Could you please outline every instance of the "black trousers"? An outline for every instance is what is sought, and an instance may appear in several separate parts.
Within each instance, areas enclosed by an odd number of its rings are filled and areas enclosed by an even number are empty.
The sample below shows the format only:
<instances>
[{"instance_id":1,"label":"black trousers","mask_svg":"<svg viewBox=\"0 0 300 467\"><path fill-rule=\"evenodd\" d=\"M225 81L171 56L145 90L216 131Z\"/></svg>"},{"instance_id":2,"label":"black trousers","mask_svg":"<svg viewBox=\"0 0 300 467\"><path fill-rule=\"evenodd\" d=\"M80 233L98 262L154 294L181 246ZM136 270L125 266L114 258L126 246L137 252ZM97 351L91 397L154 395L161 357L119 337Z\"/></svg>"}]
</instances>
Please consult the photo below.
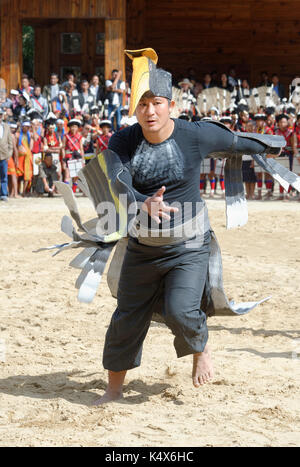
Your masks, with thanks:
<instances>
[{"instance_id":1,"label":"black trousers","mask_svg":"<svg viewBox=\"0 0 300 467\"><path fill-rule=\"evenodd\" d=\"M112 317L106 336L103 354L103 367L112 371L119 371L131 369L141 365L142 346L150 324L153 311L160 311L167 325L175 336L174 345L178 357L196 353L203 352L208 339L208 333L205 313L199 308L207 276L210 245L210 231L204 234L199 241L191 240L180 244L155 247L139 244L137 240L130 238L121 273L118 292L118 305Z\"/></svg>"}]
</instances>

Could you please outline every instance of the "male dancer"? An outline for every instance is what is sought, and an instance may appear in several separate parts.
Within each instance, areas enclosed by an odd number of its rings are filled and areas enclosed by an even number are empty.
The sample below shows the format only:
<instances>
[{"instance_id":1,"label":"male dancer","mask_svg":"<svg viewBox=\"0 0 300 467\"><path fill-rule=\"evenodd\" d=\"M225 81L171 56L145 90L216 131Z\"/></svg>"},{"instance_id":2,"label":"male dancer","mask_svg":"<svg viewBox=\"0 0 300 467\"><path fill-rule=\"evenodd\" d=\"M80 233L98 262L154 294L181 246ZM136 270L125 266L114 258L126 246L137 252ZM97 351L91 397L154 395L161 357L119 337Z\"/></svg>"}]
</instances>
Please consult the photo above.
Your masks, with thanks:
<instances>
[{"instance_id":1,"label":"male dancer","mask_svg":"<svg viewBox=\"0 0 300 467\"><path fill-rule=\"evenodd\" d=\"M191 122L169 118L173 107L171 75L167 72L156 68L157 56L153 49L143 49L139 51L126 51L133 62L132 92L130 113L135 112L138 123L114 134L108 147L117 154L122 162L136 199L141 203L141 209L150 216L143 227L149 235L130 238L121 271L118 292L118 305L107 332L103 356L103 363L108 372L109 383L106 392L95 404L100 404L121 398L124 379L127 371L140 365L143 342L150 324L154 307L161 303L163 318L175 336L174 345L178 357L193 354L193 366L192 377L194 386L198 387L213 378L213 368L208 345L208 333L205 315L200 306L207 277L211 232L204 202L200 197L199 186L200 164L208 154L221 152L229 154L252 154L272 152L268 146L255 137L239 136L218 123L208 122ZM193 237L177 237L171 232L176 230L176 219L180 210L184 224L204 213L204 220L200 228L196 228ZM164 223L170 223L170 238L152 238L153 226L147 225L151 218L157 223L156 229L164 228ZM174 202L178 203L179 208L169 206Z\"/></svg>"}]
</instances>

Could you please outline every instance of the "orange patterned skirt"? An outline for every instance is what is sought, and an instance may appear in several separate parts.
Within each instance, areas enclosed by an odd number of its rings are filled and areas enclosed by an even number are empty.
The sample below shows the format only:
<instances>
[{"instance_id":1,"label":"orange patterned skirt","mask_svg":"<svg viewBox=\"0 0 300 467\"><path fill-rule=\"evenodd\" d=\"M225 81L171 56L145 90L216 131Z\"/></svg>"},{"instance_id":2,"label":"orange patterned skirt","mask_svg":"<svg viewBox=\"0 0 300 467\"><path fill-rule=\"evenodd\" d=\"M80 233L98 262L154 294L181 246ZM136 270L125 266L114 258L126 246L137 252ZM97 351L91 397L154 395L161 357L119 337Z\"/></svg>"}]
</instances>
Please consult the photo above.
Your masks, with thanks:
<instances>
[{"instance_id":1,"label":"orange patterned skirt","mask_svg":"<svg viewBox=\"0 0 300 467\"><path fill-rule=\"evenodd\" d=\"M15 164L15 162L13 157L12 155L8 161L8 175L17 175L17 170Z\"/></svg>"},{"instance_id":2,"label":"orange patterned skirt","mask_svg":"<svg viewBox=\"0 0 300 467\"><path fill-rule=\"evenodd\" d=\"M19 166L17 170L17 175L24 178L24 181L30 181L32 180L33 172L33 168L32 155L30 151L25 154L19 152L18 160L18 164Z\"/></svg>"}]
</instances>

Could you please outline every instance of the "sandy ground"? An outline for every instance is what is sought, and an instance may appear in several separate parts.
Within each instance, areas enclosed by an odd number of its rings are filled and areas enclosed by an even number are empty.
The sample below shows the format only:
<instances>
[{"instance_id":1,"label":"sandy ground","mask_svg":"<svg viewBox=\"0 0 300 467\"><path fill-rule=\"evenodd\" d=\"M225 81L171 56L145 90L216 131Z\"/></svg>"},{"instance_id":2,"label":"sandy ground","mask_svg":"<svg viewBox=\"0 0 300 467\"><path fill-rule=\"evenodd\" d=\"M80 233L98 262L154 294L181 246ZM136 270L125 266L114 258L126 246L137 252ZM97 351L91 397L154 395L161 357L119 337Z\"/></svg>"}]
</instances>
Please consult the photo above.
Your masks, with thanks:
<instances>
[{"instance_id":1,"label":"sandy ground","mask_svg":"<svg viewBox=\"0 0 300 467\"><path fill-rule=\"evenodd\" d=\"M0 340L0 435L0 446L35 446L296 446L300 446L300 329L299 320L300 298L300 204L295 202L249 202L249 223L241 229L226 232L224 202L220 200L208 201L211 222L217 234L223 253L225 284L228 296L238 301L258 299L272 294L272 299L243 317L209 318L210 342L213 353L216 376L212 383L195 390L191 383L191 356L176 360L172 335L166 327L153 323L145 341L142 366L127 375L124 400L102 407L94 408L91 403L103 393L106 386L106 374L101 365L104 336L116 303L109 293L105 277L93 305L84 305L77 302L74 285L78 272L68 266L74 252L66 252L52 259L49 252L34 254L31 250L67 240L59 230L61 217L67 212L61 198L46 199L22 199L0 204ZM77 198L86 220L94 215L87 199Z\"/></svg>"}]
</instances>

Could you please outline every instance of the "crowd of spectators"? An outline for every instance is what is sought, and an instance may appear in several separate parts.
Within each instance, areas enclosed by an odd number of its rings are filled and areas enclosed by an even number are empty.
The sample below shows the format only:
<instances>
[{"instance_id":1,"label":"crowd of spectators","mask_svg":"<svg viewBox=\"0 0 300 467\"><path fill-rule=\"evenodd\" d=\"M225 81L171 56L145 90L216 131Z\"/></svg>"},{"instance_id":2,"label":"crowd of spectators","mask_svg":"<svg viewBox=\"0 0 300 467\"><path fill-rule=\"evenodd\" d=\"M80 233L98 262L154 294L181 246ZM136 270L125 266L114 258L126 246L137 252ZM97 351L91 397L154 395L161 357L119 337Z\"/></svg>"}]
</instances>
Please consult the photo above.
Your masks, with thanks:
<instances>
[{"instance_id":1,"label":"crowd of spectators","mask_svg":"<svg viewBox=\"0 0 300 467\"><path fill-rule=\"evenodd\" d=\"M23 74L19 88L11 90L0 98L0 200L5 201L10 197L54 195L55 191L54 181L59 180L71 184L74 193L78 192L77 181L78 170L98 152L107 148L112 133L136 122L135 117L128 117L128 111L130 100L130 84L122 78L121 70L113 70L109 79L102 84L96 74L89 80L85 78L78 83L73 73L69 73L61 84L57 73L52 73L48 84L42 85ZM214 107L201 114L196 104L187 111L180 112L179 118L190 120L211 119L218 120L233 130L274 134L282 134L288 143L283 154L289 160L291 169L294 160L298 162L298 152L300 145L300 115L283 105L280 113L276 115L275 108L260 108L256 115L252 115L242 99L252 93L247 79L238 79L233 66L228 74L206 73L201 80L197 79L194 69L190 68L183 79L173 85L191 94L195 100L206 89L214 87L227 90L235 95L235 106L222 112ZM257 186L256 199L262 199L262 184L265 182L267 199L271 199L274 191L274 182L272 178L254 169L253 162L245 159L243 166L247 198L254 199ZM224 194L224 184L223 173L216 170L217 160L201 173L200 188L203 194L210 181L210 197L216 194L216 182L219 182L220 195ZM259 86L271 86L280 100L284 103L285 91L276 73L269 78L268 72L262 72ZM293 193L291 189L289 193L280 192L280 199L289 199ZM300 80L297 76L292 85L296 86ZM293 86L288 91L293 92Z\"/></svg>"}]
</instances>

